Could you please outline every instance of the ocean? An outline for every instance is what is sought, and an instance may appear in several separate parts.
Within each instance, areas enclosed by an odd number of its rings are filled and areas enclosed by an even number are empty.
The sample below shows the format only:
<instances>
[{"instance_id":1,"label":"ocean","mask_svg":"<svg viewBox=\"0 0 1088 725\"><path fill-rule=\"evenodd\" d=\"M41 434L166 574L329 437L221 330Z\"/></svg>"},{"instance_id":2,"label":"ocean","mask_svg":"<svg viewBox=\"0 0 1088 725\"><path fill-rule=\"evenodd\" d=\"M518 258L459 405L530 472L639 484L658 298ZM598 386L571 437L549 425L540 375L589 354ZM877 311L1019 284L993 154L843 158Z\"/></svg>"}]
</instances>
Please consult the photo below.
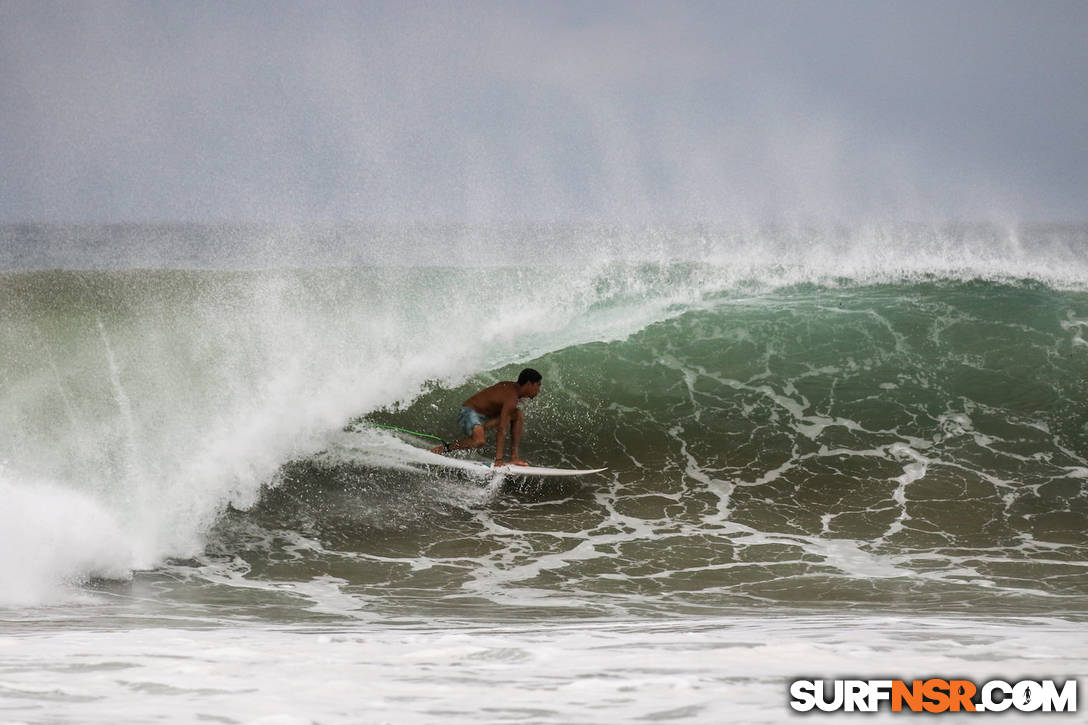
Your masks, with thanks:
<instances>
[{"instance_id":1,"label":"ocean","mask_svg":"<svg viewBox=\"0 0 1088 725\"><path fill-rule=\"evenodd\" d=\"M793 719L788 685L796 679L961 677L975 681L1088 677L1088 229L1082 226L602 227L387 228L132 224L108 226L8 225L0 234L0 722L447 723L780 722ZM534 465L609 469L579 479L528 479L431 464L424 440L378 426L394 426L452 439L462 400L527 366L544 374L541 395L526 404L522 456ZM871 721L910 719L886 708ZM492 447L458 457L488 462ZM817 714L811 722L857 716Z\"/></svg>"}]
</instances>

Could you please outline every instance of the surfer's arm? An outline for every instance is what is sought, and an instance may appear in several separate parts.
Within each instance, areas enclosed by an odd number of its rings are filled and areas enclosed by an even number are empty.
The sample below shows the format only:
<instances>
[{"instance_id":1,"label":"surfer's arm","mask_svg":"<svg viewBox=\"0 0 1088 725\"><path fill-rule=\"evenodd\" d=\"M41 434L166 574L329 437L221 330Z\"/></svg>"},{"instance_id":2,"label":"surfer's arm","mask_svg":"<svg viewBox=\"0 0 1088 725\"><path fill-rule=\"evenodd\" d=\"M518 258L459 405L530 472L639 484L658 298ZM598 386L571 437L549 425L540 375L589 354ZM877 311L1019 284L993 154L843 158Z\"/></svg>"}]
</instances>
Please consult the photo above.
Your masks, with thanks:
<instances>
[{"instance_id":1,"label":"surfer's arm","mask_svg":"<svg viewBox=\"0 0 1088 725\"><path fill-rule=\"evenodd\" d=\"M513 415L512 440L511 463L517 465L527 465L526 462L520 459L518 451L523 428L523 411L519 408L515 407Z\"/></svg>"},{"instance_id":2,"label":"surfer's arm","mask_svg":"<svg viewBox=\"0 0 1088 725\"><path fill-rule=\"evenodd\" d=\"M509 427L512 414L518 410L516 404L516 397L511 397L504 401L502 409L500 414L496 438L496 456L494 464L495 466L503 465L503 459L506 433ZM517 447L519 441L520 435L514 438L513 451L513 458L516 459Z\"/></svg>"}]
</instances>

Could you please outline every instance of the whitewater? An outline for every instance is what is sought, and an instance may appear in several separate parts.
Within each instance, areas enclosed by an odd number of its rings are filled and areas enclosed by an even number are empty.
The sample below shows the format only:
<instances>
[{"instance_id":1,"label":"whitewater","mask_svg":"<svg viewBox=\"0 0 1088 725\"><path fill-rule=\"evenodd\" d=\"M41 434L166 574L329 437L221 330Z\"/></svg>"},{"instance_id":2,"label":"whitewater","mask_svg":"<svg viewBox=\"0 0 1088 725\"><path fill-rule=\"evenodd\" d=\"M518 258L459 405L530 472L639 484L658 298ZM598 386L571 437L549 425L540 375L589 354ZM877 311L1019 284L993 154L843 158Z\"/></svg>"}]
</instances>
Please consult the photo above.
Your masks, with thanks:
<instances>
[{"instance_id":1,"label":"whitewater","mask_svg":"<svg viewBox=\"0 0 1088 725\"><path fill-rule=\"evenodd\" d=\"M788 682L801 677L1083 677L1088 673L1088 342L1088 230L1076 225L715 229L704 227L408 228L22 225L0 230L0 719L18 722L628 722L779 722L789 717ZM431 463L418 442L372 423L453 437L457 409L465 397L528 366L544 373L542 395L527 405L523 456L535 465L609 469L584 480L534 482Z\"/></svg>"}]
</instances>

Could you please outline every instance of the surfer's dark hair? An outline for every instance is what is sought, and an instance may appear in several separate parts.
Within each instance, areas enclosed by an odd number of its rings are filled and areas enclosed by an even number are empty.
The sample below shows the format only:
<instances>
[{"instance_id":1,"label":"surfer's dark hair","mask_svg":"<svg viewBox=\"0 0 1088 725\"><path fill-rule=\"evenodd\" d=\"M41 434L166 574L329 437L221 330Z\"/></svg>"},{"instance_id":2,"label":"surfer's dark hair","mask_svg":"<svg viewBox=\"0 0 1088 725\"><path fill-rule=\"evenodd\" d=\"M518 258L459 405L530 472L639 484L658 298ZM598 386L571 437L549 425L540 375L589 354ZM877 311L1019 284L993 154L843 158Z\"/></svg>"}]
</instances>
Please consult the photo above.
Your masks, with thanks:
<instances>
[{"instance_id":1,"label":"surfer's dark hair","mask_svg":"<svg viewBox=\"0 0 1088 725\"><path fill-rule=\"evenodd\" d=\"M536 383L542 381L542 374L531 368L526 368L521 371L517 380L517 385L523 385L527 383Z\"/></svg>"}]
</instances>

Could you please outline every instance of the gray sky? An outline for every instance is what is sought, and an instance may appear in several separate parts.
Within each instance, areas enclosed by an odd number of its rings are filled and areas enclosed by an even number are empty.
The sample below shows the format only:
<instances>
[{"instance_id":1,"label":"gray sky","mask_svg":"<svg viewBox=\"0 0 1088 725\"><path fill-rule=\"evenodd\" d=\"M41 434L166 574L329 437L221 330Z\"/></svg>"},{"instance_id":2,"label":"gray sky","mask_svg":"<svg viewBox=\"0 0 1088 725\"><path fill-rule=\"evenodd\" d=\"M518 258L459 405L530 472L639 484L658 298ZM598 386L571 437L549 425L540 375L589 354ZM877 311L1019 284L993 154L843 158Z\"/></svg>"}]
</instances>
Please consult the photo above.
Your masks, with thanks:
<instances>
[{"instance_id":1,"label":"gray sky","mask_svg":"<svg viewBox=\"0 0 1088 725\"><path fill-rule=\"evenodd\" d=\"M55 2L0 0L0 221L274 221L347 220L395 222L600 220L605 222L941 219L1017 221L1086 220L1088 191L1088 2L600 2Z\"/></svg>"}]
</instances>

